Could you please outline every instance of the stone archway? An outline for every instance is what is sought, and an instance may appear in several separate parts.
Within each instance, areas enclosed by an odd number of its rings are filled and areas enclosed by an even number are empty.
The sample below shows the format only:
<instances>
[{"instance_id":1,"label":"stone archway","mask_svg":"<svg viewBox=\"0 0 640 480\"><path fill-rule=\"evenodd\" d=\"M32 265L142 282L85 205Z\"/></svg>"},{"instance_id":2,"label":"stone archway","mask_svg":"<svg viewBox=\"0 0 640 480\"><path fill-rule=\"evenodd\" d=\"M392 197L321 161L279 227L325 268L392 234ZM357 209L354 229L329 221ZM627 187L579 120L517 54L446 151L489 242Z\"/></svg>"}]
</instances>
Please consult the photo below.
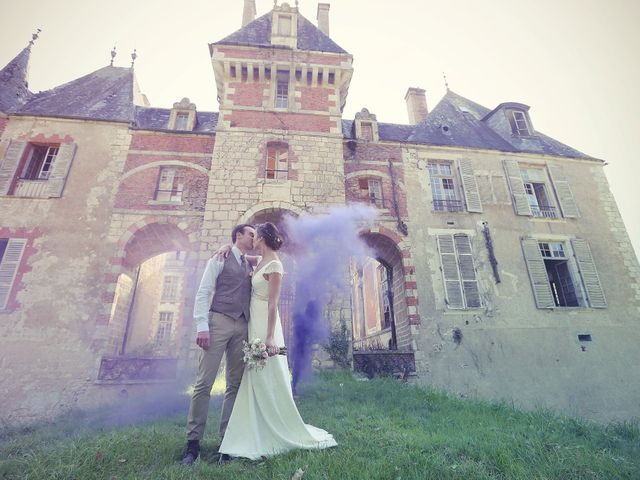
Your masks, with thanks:
<instances>
[{"instance_id":1,"label":"stone archway","mask_svg":"<svg viewBox=\"0 0 640 480\"><path fill-rule=\"evenodd\" d=\"M195 235L187 229L183 229L173 222L141 222L134 225L123 237L120 243L121 248L111 262L113 266L111 275L114 283L108 317L108 341L103 353L97 379L106 383L125 383L133 381L146 381L169 380L176 378L179 362L184 365L187 361L188 349L183 332L185 328L191 328L190 323L183 320L189 318L195 292L198 243L194 241Z\"/></svg>"},{"instance_id":2,"label":"stone archway","mask_svg":"<svg viewBox=\"0 0 640 480\"><path fill-rule=\"evenodd\" d=\"M405 375L415 370L409 303L407 291L405 254L398 243L399 239L385 234L380 230L361 232L361 237L370 249L371 256L353 260L351 268L352 302L352 330L354 369L372 376L377 373L381 373Z\"/></svg>"}]
</instances>

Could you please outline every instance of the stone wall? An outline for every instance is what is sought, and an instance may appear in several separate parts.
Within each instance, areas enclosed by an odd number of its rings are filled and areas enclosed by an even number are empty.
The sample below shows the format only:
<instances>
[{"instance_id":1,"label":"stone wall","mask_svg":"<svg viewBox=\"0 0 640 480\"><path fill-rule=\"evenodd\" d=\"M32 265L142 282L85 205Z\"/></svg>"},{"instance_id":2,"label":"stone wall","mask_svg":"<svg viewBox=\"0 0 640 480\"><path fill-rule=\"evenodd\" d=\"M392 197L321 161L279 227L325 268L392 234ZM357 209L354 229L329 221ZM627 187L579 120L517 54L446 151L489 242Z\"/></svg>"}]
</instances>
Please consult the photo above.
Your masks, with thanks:
<instances>
[{"instance_id":1,"label":"stone wall","mask_svg":"<svg viewBox=\"0 0 640 480\"><path fill-rule=\"evenodd\" d=\"M600 420L624 418L639 414L640 374L632 365L640 363L640 353L636 345L640 335L637 288L637 264L604 179L601 165L593 161L560 159L523 154L519 155L423 147L406 150L405 163L410 235L416 267L416 277L422 323L416 355L420 381L461 395L506 400L527 408L544 406ZM607 302L607 308L575 307L537 308L520 242L523 236L567 242L575 236L588 240ZM540 218L516 215L510 199L508 183L502 163L504 159L544 168L551 162L562 165L581 214L579 218ZM463 232L470 237L474 263L482 303L480 308L454 309L447 307L437 235ZM454 161L471 159L482 202L482 213L434 211L431 188L426 164L429 160ZM490 230L500 280L499 284L492 271L488 247L483 234L485 226ZM590 335L592 341L580 341L577 335Z\"/></svg>"}]
</instances>

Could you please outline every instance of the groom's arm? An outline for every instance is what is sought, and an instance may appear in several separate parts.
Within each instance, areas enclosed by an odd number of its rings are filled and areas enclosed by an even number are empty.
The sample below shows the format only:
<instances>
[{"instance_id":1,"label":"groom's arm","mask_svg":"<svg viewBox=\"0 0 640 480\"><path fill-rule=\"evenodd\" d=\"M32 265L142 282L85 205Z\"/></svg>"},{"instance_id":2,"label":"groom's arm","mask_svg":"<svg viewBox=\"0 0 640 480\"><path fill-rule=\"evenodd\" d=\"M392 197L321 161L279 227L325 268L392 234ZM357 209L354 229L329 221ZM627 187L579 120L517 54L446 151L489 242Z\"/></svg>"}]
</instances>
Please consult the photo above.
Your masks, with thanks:
<instances>
[{"instance_id":1,"label":"groom's arm","mask_svg":"<svg viewBox=\"0 0 640 480\"><path fill-rule=\"evenodd\" d=\"M207 349L210 343L208 319L211 300L215 292L215 287L217 278L222 270L224 263L214 258L208 261L195 297L194 310L194 319L196 323L197 333L198 331L196 342L202 348Z\"/></svg>"}]
</instances>

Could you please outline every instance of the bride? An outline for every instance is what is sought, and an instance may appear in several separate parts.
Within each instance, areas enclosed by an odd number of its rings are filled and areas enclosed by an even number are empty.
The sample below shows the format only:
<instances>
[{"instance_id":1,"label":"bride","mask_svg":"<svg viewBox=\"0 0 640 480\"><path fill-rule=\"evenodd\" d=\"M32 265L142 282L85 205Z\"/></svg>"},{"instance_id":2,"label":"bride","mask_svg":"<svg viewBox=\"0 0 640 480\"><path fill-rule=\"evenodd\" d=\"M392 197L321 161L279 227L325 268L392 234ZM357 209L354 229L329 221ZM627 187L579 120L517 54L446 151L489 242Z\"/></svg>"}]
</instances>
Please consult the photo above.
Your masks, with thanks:
<instances>
[{"instance_id":1,"label":"bride","mask_svg":"<svg viewBox=\"0 0 640 480\"><path fill-rule=\"evenodd\" d=\"M263 339L270 355L263 370L245 369L225 435L219 449L222 464L234 457L245 457L253 460L282 453L294 449L321 449L337 445L332 435L323 430L304 423L294 402L286 357L276 354L279 348L285 344L278 309L278 303L284 270L276 251L282 246L283 240L276 226L271 223L265 223L257 226L254 247L261 256L247 257L248 261L258 262L252 277L252 289L248 330L249 339Z\"/></svg>"}]
</instances>

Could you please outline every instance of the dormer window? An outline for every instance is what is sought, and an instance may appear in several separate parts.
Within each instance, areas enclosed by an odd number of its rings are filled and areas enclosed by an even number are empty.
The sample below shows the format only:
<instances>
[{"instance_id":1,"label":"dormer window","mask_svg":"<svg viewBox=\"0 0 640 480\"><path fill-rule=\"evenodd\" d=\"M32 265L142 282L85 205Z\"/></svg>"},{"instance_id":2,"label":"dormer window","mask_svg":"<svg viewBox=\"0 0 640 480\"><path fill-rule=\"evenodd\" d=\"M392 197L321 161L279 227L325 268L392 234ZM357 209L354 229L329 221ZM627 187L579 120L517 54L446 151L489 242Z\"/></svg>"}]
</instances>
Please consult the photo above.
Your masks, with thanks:
<instances>
[{"instance_id":1,"label":"dormer window","mask_svg":"<svg viewBox=\"0 0 640 480\"><path fill-rule=\"evenodd\" d=\"M376 115L371 113L364 107L360 112L356 113L354 125L355 127L355 137L359 140L370 142L375 142L379 140L378 125Z\"/></svg>"},{"instance_id":2,"label":"dormer window","mask_svg":"<svg viewBox=\"0 0 640 480\"><path fill-rule=\"evenodd\" d=\"M278 34L284 36L291 36L291 25L292 21L291 16L287 15L280 15L278 19Z\"/></svg>"},{"instance_id":3,"label":"dormer window","mask_svg":"<svg viewBox=\"0 0 640 480\"><path fill-rule=\"evenodd\" d=\"M176 114L176 118L175 127L176 130L187 130L188 124L189 114L187 113L181 112Z\"/></svg>"},{"instance_id":4,"label":"dormer window","mask_svg":"<svg viewBox=\"0 0 640 480\"><path fill-rule=\"evenodd\" d=\"M508 112L508 116L513 134L519 136L529 136L532 134L530 129L529 124L526 113L522 111L518 110L512 110Z\"/></svg>"},{"instance_id":5,"label":"dormer window","mask_svg":"<svg viewBox=\"0 0 640 480\"><path fill-rule=\"evenodd\" d=\"M179 102L174 103L173 107L170 114L167 127L169 130L190 131L194 129L196 121L196 104L191 103L189 99L185 97Z\"/></svg>"}]
</instances>

